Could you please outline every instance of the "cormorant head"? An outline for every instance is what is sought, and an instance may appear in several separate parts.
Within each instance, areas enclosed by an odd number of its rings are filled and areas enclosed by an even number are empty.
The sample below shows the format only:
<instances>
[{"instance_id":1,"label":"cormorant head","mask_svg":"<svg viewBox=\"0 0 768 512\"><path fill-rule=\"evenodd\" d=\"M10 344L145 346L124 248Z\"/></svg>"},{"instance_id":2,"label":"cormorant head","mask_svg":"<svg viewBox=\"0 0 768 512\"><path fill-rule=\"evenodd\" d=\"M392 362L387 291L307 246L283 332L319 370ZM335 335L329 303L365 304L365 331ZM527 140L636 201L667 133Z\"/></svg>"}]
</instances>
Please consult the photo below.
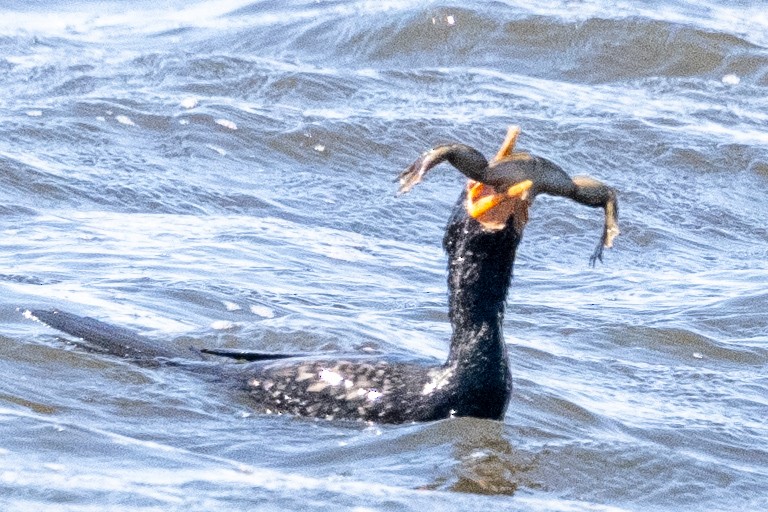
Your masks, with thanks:
<instances>
[{"instance_id":1,"label":"cormorant head","mask_svg":"<svg viewBox=\"0 0 768 512\"><path fill-rule=\"evenodd\" d=\"M468 215L477 221L487 231L496 231L506 228L509 222L513 222L515 229L520 236L528 219L528 210L530 203L529 191L533 185L532 180L525 180L499 191L495 187L471 180L468 180L465 207Z\"/></svg>"}]
</instances>

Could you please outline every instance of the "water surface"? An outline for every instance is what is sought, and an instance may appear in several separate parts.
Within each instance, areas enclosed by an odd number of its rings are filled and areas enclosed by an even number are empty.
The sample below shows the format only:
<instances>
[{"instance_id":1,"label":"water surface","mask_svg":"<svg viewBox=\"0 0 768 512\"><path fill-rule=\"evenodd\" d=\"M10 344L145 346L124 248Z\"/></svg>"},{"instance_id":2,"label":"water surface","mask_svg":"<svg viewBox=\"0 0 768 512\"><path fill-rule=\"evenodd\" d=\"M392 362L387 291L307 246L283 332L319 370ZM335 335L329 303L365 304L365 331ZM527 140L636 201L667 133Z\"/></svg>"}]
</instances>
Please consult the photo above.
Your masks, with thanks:
<instances>
[{"instance_id":1,"label":"water surface","mask_svg":"<svg viewBox=\"0 0 768 512\"><path fill-rule=\"evenodd\" d=\"M7 1L0 17L0 497L4 510L328 510L477 510L759 510L768 508L768 334L768 202L768 22L762 2L659 0L641 5L603 0L537 2L253 2L242 0L80 3ZM172 368L149 368L75 347L72 340L21 316L26 307L56 307L130 328L178 348L207 346L282 351L377 351L443 358L448 339L442 230L463 182L459 173L442 167L408 196L395 198L393 177L425 149L445 141L460 140L492 156L510 123L524 127L519 146L556 161L572 174L588 173L620 189L622 235L597 269L587 263L601 228L601 214L560 199L541 198L534 207L518 257L505 326L515 382L515 393L503 423L465 419L401 426L362 425L253 414L246 399Z\"/></svg>"}]
</instances>

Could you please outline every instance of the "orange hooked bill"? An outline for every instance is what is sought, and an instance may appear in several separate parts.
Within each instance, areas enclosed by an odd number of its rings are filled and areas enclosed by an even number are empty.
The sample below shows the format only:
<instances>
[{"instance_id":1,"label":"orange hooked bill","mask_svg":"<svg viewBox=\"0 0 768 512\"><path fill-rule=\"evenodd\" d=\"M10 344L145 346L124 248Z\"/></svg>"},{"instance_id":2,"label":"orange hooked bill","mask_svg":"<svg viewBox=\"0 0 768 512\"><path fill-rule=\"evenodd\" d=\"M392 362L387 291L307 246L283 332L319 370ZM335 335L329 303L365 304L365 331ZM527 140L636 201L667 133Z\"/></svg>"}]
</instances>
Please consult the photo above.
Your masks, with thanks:
<instances>
[{"instance_id":1,"label":"orange hooked bill","mask_svg":"<svg viewBox=\"0 0 768 512\"><path fill-rule=\"evenodd\" d=\"M482 224L485 228L493 230L502 229L514 214L516 223L521 227L527 222L528 191L533 185L532 180L525 180L510 187L504 192L497 192L493 186L470 180L467 186L466 210L470 216Z\"/></svg>"}]
</instances>

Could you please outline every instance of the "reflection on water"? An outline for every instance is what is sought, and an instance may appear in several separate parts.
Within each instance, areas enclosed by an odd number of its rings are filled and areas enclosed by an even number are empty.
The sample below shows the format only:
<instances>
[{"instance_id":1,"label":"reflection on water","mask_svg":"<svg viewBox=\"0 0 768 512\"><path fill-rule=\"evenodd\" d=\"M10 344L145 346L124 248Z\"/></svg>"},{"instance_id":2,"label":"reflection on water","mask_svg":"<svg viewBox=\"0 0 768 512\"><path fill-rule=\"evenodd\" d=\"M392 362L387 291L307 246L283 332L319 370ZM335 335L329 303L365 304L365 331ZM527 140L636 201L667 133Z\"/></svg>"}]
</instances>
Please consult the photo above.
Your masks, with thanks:
<instances>
[{"instance_id":1,"label":"reflection on water","mask_svg":"<svg viewBox=\"0 0 768 512\"><path fill-rule=\"evenodd\" d=\"M521 485L529 490L542 487L531 479L529 474L536 464L535 456L515 450L509 441L504 437L505 432L504 423L470 419L447 422L446 427L451 429L455 439L451 450L454 463L447 474L438 476L433 483L423 487L429 489L440 489L466 493L473 493L489 495L513 495Z\"/></svg>"}]
</instances>

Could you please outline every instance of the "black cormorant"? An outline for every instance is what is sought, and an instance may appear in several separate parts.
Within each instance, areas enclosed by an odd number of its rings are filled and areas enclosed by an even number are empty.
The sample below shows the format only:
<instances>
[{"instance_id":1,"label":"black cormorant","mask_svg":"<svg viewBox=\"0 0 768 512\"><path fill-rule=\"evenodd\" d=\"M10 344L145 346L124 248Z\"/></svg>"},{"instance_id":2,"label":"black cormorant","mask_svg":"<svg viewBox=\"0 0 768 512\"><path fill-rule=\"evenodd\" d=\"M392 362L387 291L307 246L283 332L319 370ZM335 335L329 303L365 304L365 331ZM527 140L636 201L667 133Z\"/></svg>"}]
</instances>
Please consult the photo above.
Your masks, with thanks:
<instances>
[{"instance_id":1,"label":"black cormorant","mask_svg":"<svg viewBox=\"0 0 768 512\"><path fill-rule=\"evenodd\" d=\"M600 258L603 245L608 246L617 232L615 191L591 178L571 180L559 167L545 159L513 152L514 133L490 165L477 150L462 144L443 145L426 152L400 176L400 192L406 192L437 164L446 160L470 178L450 217L442 242L448 257L449 316L453 332L446 361L420 362L395 358L352 355L295 355L213 349L202 352L245 360L243 364L216 364L206 361L183 363L184 355L161 347L135 332L60 311L33 310L30 314L45 323L113 354L143 361L166 362L204 374L212 374L249 394L257 411L333 419L350 419L389 423L435 420L459 415L502 420L511 394L512 382L502 328L506 299L517 248L527 219L529 204L538 192L570 197L582 204L606 207L606 227L600 247L592 258Z\"/></svg>"}]
</instances>

